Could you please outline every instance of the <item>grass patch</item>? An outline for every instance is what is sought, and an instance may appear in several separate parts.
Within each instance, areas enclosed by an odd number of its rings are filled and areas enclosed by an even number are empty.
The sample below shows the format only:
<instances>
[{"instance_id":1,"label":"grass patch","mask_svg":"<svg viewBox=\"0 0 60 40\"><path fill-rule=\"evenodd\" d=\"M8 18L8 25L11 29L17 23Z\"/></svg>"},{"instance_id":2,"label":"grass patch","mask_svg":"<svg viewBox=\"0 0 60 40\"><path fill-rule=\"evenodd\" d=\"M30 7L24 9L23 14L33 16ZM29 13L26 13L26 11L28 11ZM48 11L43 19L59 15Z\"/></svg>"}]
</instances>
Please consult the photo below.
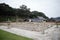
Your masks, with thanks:
<instances>
[{"instance_id":1,"label":"grass patch","mask_svg":"<svg viewBox=\"0 0 60 40\"><path fill-rule=\"evenodd\" d=\"M0 31L0 40L32 40L32 39L20 36L14 34L1 30Z\"/></svg>"}]
</instances>

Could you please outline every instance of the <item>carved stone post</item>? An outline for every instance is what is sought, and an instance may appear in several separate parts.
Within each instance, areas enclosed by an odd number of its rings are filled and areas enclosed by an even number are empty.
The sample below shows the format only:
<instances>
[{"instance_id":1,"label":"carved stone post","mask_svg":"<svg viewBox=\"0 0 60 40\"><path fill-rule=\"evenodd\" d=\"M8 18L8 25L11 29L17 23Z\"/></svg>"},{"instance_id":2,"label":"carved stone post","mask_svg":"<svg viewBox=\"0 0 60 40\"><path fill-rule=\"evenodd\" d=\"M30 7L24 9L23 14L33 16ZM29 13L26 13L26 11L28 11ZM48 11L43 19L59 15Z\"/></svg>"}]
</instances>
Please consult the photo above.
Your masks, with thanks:
<instances>
[{"instance_id":1,"label":"carved stone post","mask_svg":"<svg viewBox=\"0 0 60 40\"><path fill-rule=\"evenodd\" d=\"M8 30L10 27L10 20L8 18L7 26L8 24Z\"/></svg>"},{"instance_id":2,"label":"carved stone post","mask_svg":"<svg viewBox=\"0 0 60 40\"><path fill-rule=\"evenodd\" d=\"M56 28L58 28L58 22L56 22Z\"/></svg>"},{"instance_id":3,"label":"carved stone post","mask_svg":"<svg viewBox=\"0 0 60 40\"><path fill-rule=\"evenodd\" d=\"M44 29L43 27L42 34L46 33L44 31ZM45 28L45 21L43 24Z\"/></svg>"},{"instance_id":4,"label":"carved stone post","mask_svg":"<svg viewBox=\"0 0 60 40\"><path fill-rule=\"evenodd\" d=\"M29 19L29 22L31 22L31 19Z\"/></svg>"}]
</instances>

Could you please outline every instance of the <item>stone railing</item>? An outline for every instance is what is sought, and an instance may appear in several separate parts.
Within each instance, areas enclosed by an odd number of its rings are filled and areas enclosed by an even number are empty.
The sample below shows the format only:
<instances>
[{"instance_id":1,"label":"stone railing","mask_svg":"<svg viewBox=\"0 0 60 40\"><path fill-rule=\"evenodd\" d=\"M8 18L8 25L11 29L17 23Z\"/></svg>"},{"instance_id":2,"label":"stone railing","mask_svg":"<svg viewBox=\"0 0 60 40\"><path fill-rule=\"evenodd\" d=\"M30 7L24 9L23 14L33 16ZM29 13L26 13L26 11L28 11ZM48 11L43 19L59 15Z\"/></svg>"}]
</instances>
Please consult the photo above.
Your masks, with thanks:
<instances>
[{"instance_id":1,"label":"stone railing","mask_svg":"<svg viewBox=\"0 0 60 40\"><path fill-rule=\"evenodd\" d=\"M11 27L9 28L14 27L27 30L34 31L38 31L39 32L44 30L48 28L53 26L54 24L54 23L42 22L16 22L18 23L14 22L14 23L11 22L9 26L8 25L8 23L0 23L2 25L4 25L9 27Z\"/></svg>"}]
</instances>

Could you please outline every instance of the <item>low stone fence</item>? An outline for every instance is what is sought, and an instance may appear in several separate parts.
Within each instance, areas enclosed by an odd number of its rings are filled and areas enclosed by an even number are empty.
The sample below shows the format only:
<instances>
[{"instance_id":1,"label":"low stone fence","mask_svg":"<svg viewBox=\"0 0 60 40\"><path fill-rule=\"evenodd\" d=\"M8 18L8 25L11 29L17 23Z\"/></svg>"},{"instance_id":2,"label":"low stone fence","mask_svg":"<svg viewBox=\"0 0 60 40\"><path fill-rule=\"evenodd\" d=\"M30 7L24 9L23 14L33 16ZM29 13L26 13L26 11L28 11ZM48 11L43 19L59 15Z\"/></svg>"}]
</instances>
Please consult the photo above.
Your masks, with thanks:
<instances>
[{"instance_id":1,"label":"low stone fence","mask_svg":"<svg viewBox=\"0 0 60 40\"><path fill-rule=\"evenodd\" d=\"M0 25L4 25L10 27L10 28L13 27L14 27L27 30L34 31L38 31L39 32L51 27L56 23L43 22L11 22L9 26L8 25L8 23L0 23Z\"/></svg>"}]
</instances>

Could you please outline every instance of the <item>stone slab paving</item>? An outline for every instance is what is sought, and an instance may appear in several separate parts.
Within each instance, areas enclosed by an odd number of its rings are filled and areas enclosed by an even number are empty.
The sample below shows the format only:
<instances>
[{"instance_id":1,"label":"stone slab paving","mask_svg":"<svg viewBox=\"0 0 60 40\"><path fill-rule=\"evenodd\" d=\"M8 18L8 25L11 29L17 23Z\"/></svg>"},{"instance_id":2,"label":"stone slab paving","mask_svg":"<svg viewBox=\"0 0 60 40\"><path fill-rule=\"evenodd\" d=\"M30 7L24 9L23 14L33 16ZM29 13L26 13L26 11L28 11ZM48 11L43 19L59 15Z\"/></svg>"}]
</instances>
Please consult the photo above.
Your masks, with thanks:
<instances>
[{"instance_id":1,"label":"stone slab paving","mask_svg":"<svg viewBox=\"0 0 60 40\"><path fill-rule=\"evenodd\" d=\"M60 25L57 29L56 26L56 25L52 27L45 30L44 29L44 34L41 33L43 32L38 32L25 30L17 28L15 28L13 27L8 29L7 26L0 26L0 29L13 33L19 35L27 37L32 38L35 40L59 40L60 38Z\"/></svg>"},{"instance_id":2,"label":"stone slab paving","mask_svg":"<svg viewBox=\"0 0 60 40\"><path fill-rule=\"evenodd\" d=\"M36 32L32 31L24 30L16 28L9 28L9 29L5 26L0 26L0 29L7 31L11 33L17 34L18 35L27 37L35 39L37 36L38 34L38 36L41 35L42 36L40 32Z\"/></svg>"}]
</instances>

